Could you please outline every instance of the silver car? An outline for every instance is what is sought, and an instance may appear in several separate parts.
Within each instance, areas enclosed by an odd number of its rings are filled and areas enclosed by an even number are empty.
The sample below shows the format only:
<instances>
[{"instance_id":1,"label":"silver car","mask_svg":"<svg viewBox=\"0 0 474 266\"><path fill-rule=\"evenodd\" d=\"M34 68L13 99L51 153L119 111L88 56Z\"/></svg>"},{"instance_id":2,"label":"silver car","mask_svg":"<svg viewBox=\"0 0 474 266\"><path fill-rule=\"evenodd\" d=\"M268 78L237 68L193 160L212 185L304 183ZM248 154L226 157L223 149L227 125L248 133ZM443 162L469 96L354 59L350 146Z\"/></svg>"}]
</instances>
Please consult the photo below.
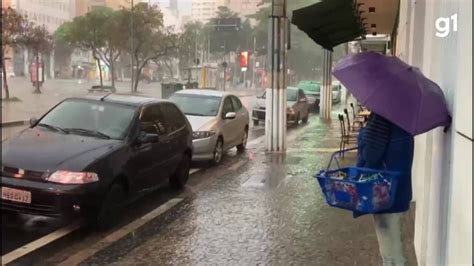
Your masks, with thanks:
<instances>
[{"instance_id":1,"label":"silver car","mask_svg":"<svg viewBox=\"0 0 474 266\"><path fill-rule=\"evenodd\" d=\"M310 106L309 106L307 97L302 89L299 89L295 87L287 87L287 122L293 124L298 124L300 119L304 125L308 122ZM257 97L257 100L252 112L252 118L254 126L258 126L260 121L264 121L266 114L266 92L261 96Z\"/></svg>"},{"instance_id":2,"label":"silver car","mask_svg":"<svg viewBox=\"0 0 474 266\"><path fill-rule=\"evenodd\" d=\"M245 150L247 142L249 125L249 114L237 96L223 92L213 90L195 89L189 89L176 92L169 99L179 106L189 121L193 129L193 161L212 161L215 165L220 162L225 151L235 147L241 152Z\"/></svg>"}]
</instances>

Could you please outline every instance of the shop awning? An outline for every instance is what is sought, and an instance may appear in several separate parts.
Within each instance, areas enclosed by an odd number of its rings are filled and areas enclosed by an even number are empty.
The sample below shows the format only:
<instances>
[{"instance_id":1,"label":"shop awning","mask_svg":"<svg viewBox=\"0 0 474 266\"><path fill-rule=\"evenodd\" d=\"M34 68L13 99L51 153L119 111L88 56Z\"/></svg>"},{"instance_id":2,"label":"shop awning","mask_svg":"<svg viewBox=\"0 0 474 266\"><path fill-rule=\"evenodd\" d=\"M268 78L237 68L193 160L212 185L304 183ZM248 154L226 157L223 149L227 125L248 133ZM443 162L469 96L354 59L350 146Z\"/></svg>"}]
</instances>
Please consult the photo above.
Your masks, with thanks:
<instances>
[{"instance_id":1,"label":"shop awning","mask_svg":"<svg viewBox=\"0 0 474 266\"><path fill-rule=\"evenodd\" d=\"M358 14L352 0L323 0L323 1L301 9L295 10L292 17L292 23L309 36L313 40L324 48L330 50L337 45L354 40L365 35L365 30Z\"/></svg>"}]
</instances>

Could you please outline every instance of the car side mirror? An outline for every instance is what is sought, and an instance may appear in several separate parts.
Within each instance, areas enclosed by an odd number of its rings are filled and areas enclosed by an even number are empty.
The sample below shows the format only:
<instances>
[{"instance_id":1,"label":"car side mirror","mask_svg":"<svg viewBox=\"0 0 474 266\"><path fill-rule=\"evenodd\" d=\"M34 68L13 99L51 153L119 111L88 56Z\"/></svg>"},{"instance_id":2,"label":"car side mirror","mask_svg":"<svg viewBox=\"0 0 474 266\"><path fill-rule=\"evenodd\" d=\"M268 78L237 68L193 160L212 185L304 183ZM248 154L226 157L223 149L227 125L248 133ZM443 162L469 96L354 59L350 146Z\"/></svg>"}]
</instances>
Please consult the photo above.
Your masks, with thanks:
<instances>
[{"instance_id":1,"label":"car side mirror","mask_svg":"<svg viewBox=\"0 0 474 266\"><path fill-rule=\"evenodd\" d=\"M226 114L225 117L226 121L228 118L229 120L237 118L236 117L236 113L234 112L230 112Z\"/></svg>"},{"instance_id":2,"label":"car side mirror","mask_svg":"<svg viewBox=\"0 0 474 266\"><path fill-rule=\"evenodd\" d=\"M158 134L153 134L149 133L141 132L139 137L138 138L138 143L141 144L155 143L159 141L159 137Z\"/></svg>"},{"instance_id":3,"label":"car side mirror","mask_svg":"<svg viewBox=\"0 0 474 266\"><path fill-rule=\"evenodd\" d=\"M29 123L30 127L32 127L37 124L38 120L37 118L33 117L31 119L30 117Z\"/></svg>"}]
</instances>

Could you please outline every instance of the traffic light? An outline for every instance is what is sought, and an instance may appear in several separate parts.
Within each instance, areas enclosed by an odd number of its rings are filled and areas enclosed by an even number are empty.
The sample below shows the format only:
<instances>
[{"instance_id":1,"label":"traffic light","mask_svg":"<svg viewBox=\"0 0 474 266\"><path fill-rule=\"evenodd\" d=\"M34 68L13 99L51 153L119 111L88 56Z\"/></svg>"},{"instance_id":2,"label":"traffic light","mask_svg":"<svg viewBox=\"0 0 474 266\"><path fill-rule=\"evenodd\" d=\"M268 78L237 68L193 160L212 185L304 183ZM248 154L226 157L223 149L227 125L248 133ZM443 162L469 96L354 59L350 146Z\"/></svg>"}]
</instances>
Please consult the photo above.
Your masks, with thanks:
<instances>
[{"instance_id":1,"label":"traffic light","mask_svg":"<svg viewBox=\"0 0 474 266\"><path fill-rule=\"evenodd\" d=\"M242 71L246 71L248 67L248 63L249 53L248 51L242 51L240 54L240 66L242 70Z\"/></svg>"}]
</instances>

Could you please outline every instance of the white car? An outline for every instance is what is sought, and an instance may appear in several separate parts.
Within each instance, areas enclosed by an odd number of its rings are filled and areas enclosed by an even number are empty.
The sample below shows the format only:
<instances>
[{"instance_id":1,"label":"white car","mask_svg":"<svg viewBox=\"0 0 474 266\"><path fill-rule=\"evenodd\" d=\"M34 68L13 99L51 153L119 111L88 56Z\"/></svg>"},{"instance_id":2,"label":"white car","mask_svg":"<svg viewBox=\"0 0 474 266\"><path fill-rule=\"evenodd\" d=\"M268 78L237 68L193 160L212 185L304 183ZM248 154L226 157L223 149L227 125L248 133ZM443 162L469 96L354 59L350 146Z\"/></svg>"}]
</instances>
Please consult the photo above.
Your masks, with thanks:
<instances>
[{"instance_id":1,"label":"white car","mask_svg":"<svg viewBox=\"0 0 474 266\"><path fill-rule=\"evenodd\" d=\"M249 113L237 96L227 93L219 91L202 89L190 89L176 92L170 98L183 112L189 121L193 129L193 161L210 161L216 165L220 162L225 151L235 147L241 152L245 150L247 143L249 124Z\"/></svg>"}]
</instances>

